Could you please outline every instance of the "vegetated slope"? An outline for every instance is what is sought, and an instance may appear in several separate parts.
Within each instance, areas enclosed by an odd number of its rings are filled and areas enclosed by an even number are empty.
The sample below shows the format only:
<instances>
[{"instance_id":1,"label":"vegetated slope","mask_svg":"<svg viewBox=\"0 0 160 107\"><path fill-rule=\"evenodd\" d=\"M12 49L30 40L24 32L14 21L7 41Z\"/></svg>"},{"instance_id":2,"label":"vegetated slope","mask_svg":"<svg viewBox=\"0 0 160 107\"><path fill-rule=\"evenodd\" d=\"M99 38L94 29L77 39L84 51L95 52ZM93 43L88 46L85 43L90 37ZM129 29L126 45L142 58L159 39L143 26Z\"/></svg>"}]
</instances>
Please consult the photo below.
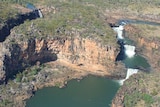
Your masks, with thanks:
<instances>
[{"instance_id":1,"label":"vegetated slope","mask_svg":"<svg viewBox=\"0 0 160 107\"><path fill-rule=\"evenodd\" d=\"M37 41L42 43L43 39L49 40L52 38L59 38L74 37L78 35L80 37L90 39L94 39L97 43L101 43L109 46L106 51L111 47L116 46L116 38L112 35L116 35L105 21L106 17L105 16L105 10L108 9L111 11L121 9L125 11L142 14L146 6L150 7L155 6L158 11L159 1L148 2L151 0L145 1L137 1L137 2L129 0L128 1L124 0L119 0L119 2L116 0L109 1L103 0L98 1L96 0L78 0L80 1L68 0L31 0L28 2L34 3L38 7L43 7L39 9L41 9L44 15L44 18L31 21L27 21L23 24L14 28L11 32L11 34L5 42L6 46L15 46L9 49L20 52L19 49L21 43L31 42L29 40ZM48 70L52 72L44 71L43 69L44 73L38 73L44 68L40 66L41 67L35 68L26 68L26 72L18 73L19 72L14 73L15 75L15 82L8 80L8 86L1 85L2 89L1 94L1 100L0 104L3 106L24 105L23 101L19 101L30 97L35 87L29 83L33 83L36 78L40 79L35 81L45 83L51 80L53 72L53 77L59 77L58 74L63 74L64 72L69 70L64 67L65 69L61 70L63 67L58 67L61 69L59 70ZM9 19L6 17L12 17L16 16L14 14L12 15L8 14L4 18L2 22ZM27 2L26 0L21 0L21 2L13 2L16 3L22 4L24 7ZM13 3L12 1L6 1L9 5ZM9 9L7 13L8 13L15 9ZM22 46L31 46L29 44ZM24 81L24 84L18 84ZM33 52L32 48L28 48ZM12 52L16 56L16 52ZM159 13L155 12L156 16ZM29 75L29 78L24 78ZM145 93L144 99L146 95L148 99L148 97ZM141 99L144 97L140 95ZM37 75L38 74L41 76L37 77ZM18 59L20 57L14 57ZM19 63L24 66L23 63ZM81 66L84 64L78 64ZM73 71L70 72L73 74ZM127 8L123 7L127 6ZM12 48L16 48L15 50ZM151 13L153 12L148 12ZM64 77L67 78L69 77ZM49 84L52 85L54 84ZM44 86L39 86L42 87ZM149 98L150 100L150 95Z\"/></svg>"},{"instance_id":2,"label":"vegetated slope","mask_svg":"<svg viewBox=\"0 0 160 107\"><path fill-rule=\"evenodd\" d=\"M126 36L135 41L135 44L137 48L137 52L145 57L146 57L146 58L149 62L152 68L155 71L159 72L160 68L160 56L159 58L160 54L159 52L160 48L160 34L159 36L160 30L159 25L154 25L138 24L133 24L125 26L125 28L127 32L126 31Z\"/></svg>"},{"instance_id":3,"label":"vegetated slope","mask_svg":"<svg viewBox=\"0 0 160 107\"><path fill-rule=\"evenodd\" d=\"M45 15L44 18L35 20L30 22L28 21L24 24L14 29L17 34L22 34L25 36L24 38L35 37L42 38L40 37L59 36L72 36L72 33L77 33L82 37L93 37L101 40L107 43L112 43L114 42L111 42L115 40L113 31L112 30L109 25L105 22L105 18L102 12L97 7L93 6L89 6L89 5L78 2L64 2L52 1L52 5L51 5L47 7L48 11L46 11L42 9L42 11L44 14ZM36 32L32 32L32 29L28 27L30 27L31 25L33 29L34 28L38 30ZM22 39L24 37L22 35L21 37ZM25 35L26 33L27 35L27 36Z\"/></svg>"},{"instance_id":4,"label":"vegetated slope","mask_svg":"<svg viewBox=\"0 0 160 107\"><path fill-rule=\"evenodd\" d=\"M160 94L159 92L160 88L158 84L159 84L159 79L160 59L160 52L159 54L160 46L159 29L159 25L152 25L142 24L138 23L140 24L130 24L125 26L126 33L125 33L127 37L128 37L134 41L137 48L137 52L145 57L149 62L151 66L151 68L150 73L139 73L133 76L126 81L125 81L124 85L120 88L113 101L112 107L118 107L151 107L159 107L160 105Z\"/></svg>"},{"instance_id":5,"label":"vegetated slope","mask_svg":"<svg viewBox=\"0 0 160 107\"><path fill-rule=\"evenodd\" d=\"M125 81L123 86L121 87L117 93L116 97L114 98L112 106L115 107L159 107L160 105L160 92L159 94L160 88L159 82L160 77L159 73L152 73L148 74L144 73L139 73L136 75L131 76L128 80Z\"/></svg>"},{"instance_id":6,"label":"vegetated slope","mask_svg":"<svg viewBox=\"0 0 160 107\"><path fill-rule=\"evenodd\" d=\"M3 43L0 44L2 50L0 55L1 61L0 59L1 73L2 74L1 83L6 82L6 85L0 85L1 91L0 90L1 95L0 106L24 106L25 104L24 100L31 97L34 91L45 86L55 86L58 84L65 84L67 80L83 76L93 72L95 75L98 74L103 76L108 75L115 74L117 77L117 73L114 73L115 59L118 52L117 50L118 46L117 47L116 41L115 34L106 21L102 11L97 7L90 5L77 2L69 1L59 1L55 0L48 6L45 5L45 0L39 3L44 3L44 7L42 10L45 18L28 21L30 20L26 21L22 24L13 28L10 34ZM43 64L46 64L44 68ZM119 68L117 72L120 72ZM50 66L48 66L47 61Z\"/></svg>"},{"instance_id":7,"label":"vegetated slope","mask_svg":"<svg viewBox=\"0 0 160 107\"><path fill-rule=\"evenodd\" d=\"M0 12L1 10L0 15L0 29L4 26L6 21L11 18L15 18L18 13L18 10L15 9L12 4L5 3L1 1L0 2Z\"/></svg>"}]
</instances>

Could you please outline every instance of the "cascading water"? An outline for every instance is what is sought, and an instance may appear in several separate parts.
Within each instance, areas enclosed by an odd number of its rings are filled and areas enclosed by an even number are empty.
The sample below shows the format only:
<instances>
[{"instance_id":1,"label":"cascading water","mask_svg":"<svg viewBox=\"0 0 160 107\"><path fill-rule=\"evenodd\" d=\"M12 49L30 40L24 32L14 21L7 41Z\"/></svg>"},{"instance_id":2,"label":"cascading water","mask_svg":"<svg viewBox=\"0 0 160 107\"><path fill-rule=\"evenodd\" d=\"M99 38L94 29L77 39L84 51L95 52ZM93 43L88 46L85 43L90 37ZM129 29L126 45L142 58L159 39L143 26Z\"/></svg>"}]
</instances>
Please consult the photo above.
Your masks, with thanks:
<instances>
[{"instance_id":1,"label":"cascading water","mask_svg":"<svg viewBox=\"0 0 160 107\"><path fill-rule=\"evenodd\" d=\"M27 8L33 10L31 11L35 11L35 10L39 13L37 13L39 18L43 18L43 15L40 9L37 9L33 4L29 3L27 3L26 6Z\"/></svg>"},{"instance_id":2,"label":"cascading water","mask_svg":"<svg viewBox=\"0 0 160 107\"><path fill-rule=\"evenodd\" d=\"M40 18L43 18L43 16L42 12L38 9L38 13Z\"/></svg>"},{"instance_id":3,"label":"cascading water","mask_svg":"<svg viewBox=\"0 0 160 107\"><path fill-rule=\"evenodd\" d=\"M125 54L130 58L134 56L135 54L135 46L128 45L124 45L125 50Z\"/></svg>"},{"instance_id":4,"label":"cascading water","mask_svg":"<svg viewBox=\"0 0 160 107\"><path fill-rule=\"evenodd\" d=\"M113 30L117 33L117 37L118 41L122 41L121 44L122 42L121 46L122 44L124 48L124 52L128 58L134 57L135 53L135 46L130 45L126 44L124 46L124 39L123 41L124 37L121 35L123 35L124 25L125 25L127 24L122 22L122 24L118 27L112 27ZM118 81L120 85L123 85L123 82L127 79L132 75L138 72L138 69L134 69L128 68L126 78L122 80L120 80Z\"/></svg>"},{"instance_id":5,"label":"cascading water","mask_svg":"<svg viewBox=\"0 0 160 107\"><path fill-rule=\"evenodd\" d=\"M130 67L127 71L127 74L125 79L127 79L132 75L138 72L138 69L130 69Z\"/></svg>"},{"instance_id":6,"label":"cascading water","mask_svg":"<svg viewBox=\"0 0 160 107\"><path fill-rule=\"evenodd\" d=\"M129 69L131 68L127 69L127 73L126 78L118 81L120 85L123 85L123 82L128 79L131 75L136 74L138 71L138 69Z\"/></svg>"},{"instance_id":7,"label":"cascading water","mask_svg":"<svg viewBox=\"0 0 160 107\"><path fill-rule=\"evenodd\" d=\"M122 37L124 26L120 25L119 27L113 27L113 29L117 34L117 38L118 40L123 39L123 35Z\"/></svg>"}]
</instances>

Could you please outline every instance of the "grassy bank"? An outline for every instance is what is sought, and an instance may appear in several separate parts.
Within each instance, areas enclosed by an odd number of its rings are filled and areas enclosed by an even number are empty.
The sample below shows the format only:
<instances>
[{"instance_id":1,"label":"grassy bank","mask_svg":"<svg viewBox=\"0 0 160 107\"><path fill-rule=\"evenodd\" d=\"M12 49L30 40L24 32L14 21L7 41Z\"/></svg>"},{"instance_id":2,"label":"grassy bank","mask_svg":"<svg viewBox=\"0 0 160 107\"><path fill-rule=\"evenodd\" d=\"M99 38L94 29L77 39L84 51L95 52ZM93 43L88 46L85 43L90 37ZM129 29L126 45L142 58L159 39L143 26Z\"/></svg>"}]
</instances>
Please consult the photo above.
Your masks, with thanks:
<instances>
[{"instance_id":1,"label":"grassy bank","mask_svg":"<svg viewBox=\"0 0 160 107\"><path fill-rule=\"evenodd\" d=\"M101 41L104 43L108 43L114 45L113 41L116 41L114 36L115 34L114 33L108 24L108 23L105 22L105 17L102 12L98 7L87 5L89 4L85 4L82 2L76 2L70 1L64 2L56 1L56 0L51 3L50 2L52 1L45 2L46 4L45 6L47 7L47 4L53 4L51 6L55 8L55 10L53 10L50 7L51 10L46 12L44 18L39 19L31 21L27 21L23 24L19 26L14 28L14 29L17 35L18 34L22 35L21 38L21 39L30 38L41 38L45 37L62 36L76 36L80 35L82 37L88 37L95 38L99 41ZM36 32L34 31L35 29L36 31Z\"/></svg>"},{"instance_id":2,"label":"grassy bank","mask_svg":"<svg viewBox=\"0 0 160 107\"><path fill-rule=\"evenodd\" d=\"M132 77L128 80L127 80L122 88L123 89L125 89L124 99L124 103L125 107L148 107L152 106L153 107L157 107L159 106L160 98L159 89L160 91L160 86L158 84L159 78L159 74L152 73L150 74L141 73L137 75Z\"/></svg>"}]
</instances>

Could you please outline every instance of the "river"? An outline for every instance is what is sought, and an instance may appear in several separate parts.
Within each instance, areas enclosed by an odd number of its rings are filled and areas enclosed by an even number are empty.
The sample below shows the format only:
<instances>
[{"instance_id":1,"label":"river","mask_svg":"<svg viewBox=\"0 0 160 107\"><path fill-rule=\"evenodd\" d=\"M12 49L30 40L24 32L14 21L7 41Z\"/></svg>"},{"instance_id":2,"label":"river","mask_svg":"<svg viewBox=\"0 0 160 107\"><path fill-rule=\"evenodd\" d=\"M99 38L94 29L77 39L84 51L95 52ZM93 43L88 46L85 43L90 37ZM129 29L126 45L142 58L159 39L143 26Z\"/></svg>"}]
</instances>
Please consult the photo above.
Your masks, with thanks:
<instances>
[{"instance_id":1,"label":"river","mask_svg":"<svg viewBox=\"0 0 160 107\"><path fill-rule=\"evenodd\" d=\"M110 107L111 102L116 93L120 86L124 84L122 83L127 79L133 74L138 72L137 68L141 67L147 69L150 67L150 66L145 58L136 54L135 49L136 48L133 44L133 41L129 40L128 39L123 37L123 26L120 25L119 27L113 27L113 31L114 29L116 33L117 31L117 38L121 47L121 50L116 60L118 61L122 61L128 69L126 72L126 78L117 82L113 80L105 78L93 76L89 76L78 82L75 80L71 80L67 85L67 87L61 89L56 87L50 87L41 89L36 92L34 97L30 98L27 102L27 103L26 107Z\"/></svg>"}]
</instances>

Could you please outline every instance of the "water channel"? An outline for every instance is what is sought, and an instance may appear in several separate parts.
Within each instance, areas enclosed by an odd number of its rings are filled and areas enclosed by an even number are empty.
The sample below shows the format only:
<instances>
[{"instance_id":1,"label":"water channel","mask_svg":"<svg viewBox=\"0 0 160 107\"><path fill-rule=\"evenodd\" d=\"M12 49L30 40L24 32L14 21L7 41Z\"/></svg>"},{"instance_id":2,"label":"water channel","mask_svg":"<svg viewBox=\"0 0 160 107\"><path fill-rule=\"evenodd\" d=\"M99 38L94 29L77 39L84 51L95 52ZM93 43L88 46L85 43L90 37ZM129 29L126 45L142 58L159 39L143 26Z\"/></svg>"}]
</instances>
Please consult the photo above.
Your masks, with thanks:
<instances>
[{"instance_id":1,"label":"water channel","mask_svg":"<svg viewBox=\"0 0 160 107\"><path fill-rule=\"evenodd\" d=\"M122 61L128 69L126 72L126 78L117 82L113 80L105 78L92 76L89 76L78 82L76 80L72 80L68 83L66 88L62 88L62 89L55 87L50 87L39 90L34 94L36 95L28 100L27 101L27 106L25 107L110 107L111 102L121 84L133 74L138 72L137 68L141 67L146 68L148 69L150 66L145 58L136 54L135 49L136 48L132 43L133 41L123 37L123 28L125 25L118 24L121 26L111 28L117 33L117 37L119 45L121 46L121 50L116 60L118 61ZM124 24L126 22L120 21Z\"/></svg>"}]
</instances>

